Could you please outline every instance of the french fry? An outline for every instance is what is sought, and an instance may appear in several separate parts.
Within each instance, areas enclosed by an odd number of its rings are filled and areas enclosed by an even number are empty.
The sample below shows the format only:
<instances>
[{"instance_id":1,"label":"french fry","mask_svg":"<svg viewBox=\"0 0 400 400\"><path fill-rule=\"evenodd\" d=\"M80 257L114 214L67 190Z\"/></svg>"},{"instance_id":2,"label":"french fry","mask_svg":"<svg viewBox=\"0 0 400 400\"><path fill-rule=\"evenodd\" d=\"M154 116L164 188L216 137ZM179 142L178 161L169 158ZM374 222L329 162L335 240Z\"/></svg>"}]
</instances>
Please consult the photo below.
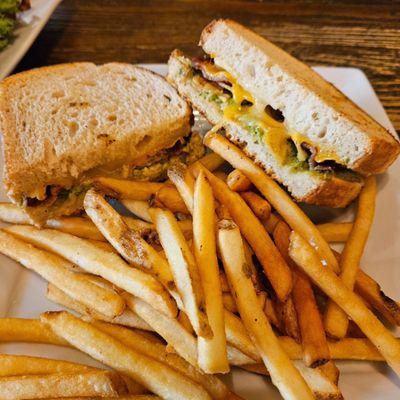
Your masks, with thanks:
<instances>
[{"instance_id":1,"label":"french fry","mask_svg":"<svg viewBox=\"0 0 400 400\"><path fill-rule=\"evenodd\" d=\"M137 296L142 298L160 310L168 315L175 316L177 312L175 303L163 286L152 276L140 270L131 267L126 263L117 255L100 249L83 239L58 231L46 229L40 230L36 228L28 226L12 226L4 229L17 236L37 246L58 254L81 267L88 272L100 276L119 287Z\"/></svg>"},{"instance_id":2,"label":"french fry","mask_svg":"<svg viewBox=\"0 0 400 400\"><path fill-rule=\"evenodd\" d=\"M225 373L229 371L229 367L226 349L226 339L224 325L224 315L222 297L222 293L219 276L219 271L216 248L215 231L215 208L212 190L204 175L200 172L196 180L194 193L193 210L193 237L194 253L204 294L205 304L205 309L209 324L213 334L212 338L208 338L198 337L198 360L200 368L205 372L210 374L219 373Z\"/></svg>"},{"instance_id":3,"label":"french fry","mask_svg":"<svg viewBox=\"0 0 400 400\"><path fill-rule=\"evenodd\" d=\"M297 268L295 264L290 258L288 251L291 231L288 225L284 221L280 221L275 228L273 235L275 243L283 256L291 267L295 275L292 295L294 306L296 311L302 345L304 352L304 362L306 366L314 368L327 362L330 358L329 350L325 332L322 320L315 298L311 284L307 276Z\"/></svg>"},{"instance_id":4,"label":"french fry","mask_svg":"<svg viewBox=\"0 0 400 400\"><path fill-rule=\"evenodd\" d=\"M269 218L271 214L271 207L269 203L264 199L262 197L251 191L243 191L241 194L242 197L250 208L251 208L254 214L259 218L261 222L265 223Z\"/></svg>"},{"instance_id":5,"label":"french fry","mask_svg":"<svg viewBox=\"0 0 400 400\"><path fill-rule=\"evenodd\" d=\"M202 336L208 338L212 338L212 332L208 321L207 316L204 312L205 307L204 294L200 279L198 268L194 258L174 216L171 211L158 208L151 208L150 214L156 227L163 248L165 252L174 277L175 284L181 297L185 311L189 318L194 329L198 336Z\"/></svg>"},{"instance_id":6,"label":"french fry","mask_svg":"<svg viewBox=\"0 0 400 400\"><path fill-rule=\"evenodd\" d=\"M254 345L247 332L240 318L234 314L226 310L224 312L225 325L225 329L227 340L229 344L236 348L249 357L256 361L260 362L262 361L258 351Z\"/></svg>"},{"instance_id":7,"label":"french fry","mask_svg":"<svg viewBox=\"0 0 400 400\"><path fill-rule=\"evenodd\" d=\"M332 373L337 371L324 371L320 370L321 367L315 369L307 368L300 362L294 361L296 367L312 390L316 399L321 400L331 399L332 400L343 400L343 396L338 388L336 383L332 380ZM247 365L242 365L239 367L251 372L266 376L270 375L264 364L249 364Z\"/></svg>"},{"instance_id":8,"label":"french fry","mask_svg":"<svg viewBox=\"0 0 400 400\"><path fill-rule=\"evenodd\" d=\"M224 272L220 270L219 273L221 289L224 294L224 292L228 293L230 291L228 282L226 276Z\"/></svg>"},{"instance_id":9,"label":"french fry","mask_svg":"<svg viewBox=\"0 0 400 400\"><path fill-rule=\"evenodd\" d=\"M239 230L233 221L223 220L219 224L218 240L222 259L225 271L231 286L236 294L236 300L239 311L244 324L255 344L262 358L264 363L269 371L273 382L277 387L285 399L314 399L313 394L280 345L263 311L259 305L254 287L244 267L246 265L245 260L242 241Z\"/></svg>"},{"instance_id":10,"label":"french fry","mask_svg":"<svg viewBox=\"0 0 400 400\"><path fill-rule=\"evenodd\" d=\"M376 187L376 181L374 176L370 176L365 180L365 184L360 194L358 202L358 209L354 223L348 239L346 243L340 259L340 277L345 286L352 291L356 280L360 262L369 234L373 220L375 209ZM327 334L336 339L342 338L346 336L348 325L348 318L346 314L337 304L332 301L328 301L324 322Z\"/></svg>"},{"instance_id":11,"label":"french fry","mask_svg":"<svg viewBox=\"0 0 400 400\"><path fill-rule=\"evenodd\" d=\"M326 363L317 367L316 368L321 372L332 382L337 386L339 382L340 370L332 360L331 360Z\"/></svg>"},{"instance_id":12,"label":"french fry","mask_svg":"<svg viewBox=\"0 0 400 400\"><path fill-rule=\"evenodd\" d=\"M97 247L103 250L114 253L118 253L117 252L109 242L96 240L89 239L85 239ZM74 265L73 267L75 271L76 272L84 272L81 268Z\"/></svg>"},{"instance_id":13,"label":"french fry","mask_svg":"<svg viewBox=\"0 0 400 400\"><path fill-rule=\"evenodd\" d=\"M321 234L328 243L335 242L346 242L353 227L353 223L349 222L344 223L325 223L316 225Z\"/></svg>"},{"instance_id":14,"label":"french fry","mask_svg":"<svg viewBox=\"0 0 400 400\"><path fill-rule=\"evenodd\" d=\"M79 373L93 371L99 371L99 369L81 364L66 361L19 355L0 354L0 377L28 375L42 375L56 373Z\"/></svg>"},{"instance_id":15,"label":"french fry","mask_svg":"<svg viewBox=\"0 0 400 400\"><path fill-rule=\"evenodd\" d=\"M266 315L270 323L276 328L280 331L283 331L283 324L277 311L275 302L270 298L268 296L265 300L264 308L264 312Z\"/></svg>"},{"instance_id":16,"label":"french fry","mask_svg":"<svg viewBox=\"0 0 400 400\"><path fill-rule=\"evenodd\" d=\"M290 256L296 263L314 282L321 290L341 307L351 319L355 322L381 353L395 372L400 376L400 344L384 326L366 306L361 299L345 286L338 276L330 268L324 268L320 261L318 255L308 243L296 232L292 232L289 250Z\"/></svg>"},{"instance_id":17,"label":"french fry","mask_svg":"<svg viewBox=\"0 0 400 400\"><path fill-rule=\"evenodd\" d=\"M315 248L323 262L329 265L337 274L339 271L339 266L328 244L319 231L306 215L282 188L274 181L266 175L264 171L253 163L240 149L235 146L227 139L215 132L209 131L204 139L205 145L221 156L234 167L242 171L252 182L273 207L285 220L291 228L299 233Z\"/></svg>"},{"instance_id":18,"label":"french fry","mask_svg":"<svg viewBox=\"0 0 400 400\"><path fill-rule=\"evenodd\" d=\"M230 293L222 293L222 300L224 308L229 311L233 313L237 313L238 312L237 307L235 301Z\"/></svg>"},{"instance_id":19,"label":"french fry","mask_svg":"<svg viewBox=\"0 0 400 400\"><path fill-rule=\"evenodd\" d=\"M96 306L103 314L109 317L114 317L121 314L125 307L123 299L115 292L106 291L88 280L85 274L81 274L71 271L72 267L69 262L54 254L39 249L28 243L22 241L10 234L0 230L0 252L20 263L27 268L37 273L45 279L54 284L63 287L66 293L71 297L81 302L88 307Z\"/></svg>"},{"instance_id":20,"label":"french fry","mask_svg":"<svg viewBox=\"0 0 400 400\"><path fill-rule=\"evenodd\" d=\"M360 269L359 268L355 284L355 290L358 295L380 314L390 323L397 326L400 326L400 304L386 295L381 288L378 283Z\"/></svg>"},{"instance_id":21,"label":"french fry","mask_svg":"<svg viewBox=\"0 0 400 400\"><path fill-rule=\"evenodd\" d=\"M60 230L84 238L98 240L104 240L101 234L89 219L78 217L63 217L46 221L45 226L51 228ZM0 220L4 222L15 224L31 225L33 223L23 209L11 203L0 203Z\"/></svg>"},{"instance_id":22,"label":"french fry","mask_svg":"<svg viewBox=\"0 0 400 400\"><path fill-rule=\"evenodd\" d=\"M161 203L161 205L166 207L174 213L189 214L189 211L184 202L178 191L177 191L175 187L169 185L165 185L156 192L155 197L155 201Z\"/></svg>"},{"instance_id":23,"label":"french fry","mask_svg":"<svg viewBox=\"0 0 400 400\"><path fill-rule=\"evenodd\" d=\"M250 365L255 362L254 361L254 360L236 348L228 344L227 347L227 355L229 362L230 365L235 366Z\"/></svg>"},{"instance_id":24,"label":"french fry","mask_svg":"<svg viewBox=\"0 0 400 400\"><path fill-rule=\"evenodd\" d=\"M90 371L92 372L69 373L58 373L42 375L35 375L4 377L0 378L0 392L3 399L11 400L30 399L36 399L56 397L66 397L93 396L106 397L104 396L116 397L120 394L127 394L127 389L125 383L117 374L107 371Z\"/></svg>"},{"instance_id":25,"label":"french fry","mask_svg":"<svg viewBox=\"0 0 400 400\"><path fill-rule=\"evenodd\" d=\"M148 210L150 207L148 201L140 200L132 200L122 199L121 202L130 212L139 218L147 222L152 223L151 218L148 212Z\"/></svg>"},{"instance_id":26,"label":"french fry","mask_svg":"<svg viewBox=\"0 0 400 400\"><path fill-rule=\"evenodd\" d=\"M66 312L49 312L41 315L41 320L50 326L53 331L67 340L70 344L101 362L130 377L147 388L154 393L167 400L186 399L198 399L211 400L211 398L202 387L175 370L156 360L132 349L88 323L81 320Z\"/></svg>"},{"instance_id":27,"label":"french fry","mask_svg":"<svg viewBox=\"0 0 400 400\"><path fill-rule=\"evenodd\" d=\"M274 213L271 213L270 216L263 224L268 233L272 234L274 230L278 223L282 220L279 216Z\"/></svg>"},{"instance_id":28,"label":"french fry","mask_svg":"<svg viewBox=\"0 0 400 400\"><path fill-rule=\"evenodd\" d=\"M51 344L63 346L68 346L68 343L63 339L55 334L49 327L38 320L34 319L10 318L0 318L0 342L19 342L36 343Z\"/></svg>"},{"instance_id":29,"label":"french fry","mask_svg":"<svg viewBox=\"0 0 400 400\"><path fill-rule=\"evenodd\" d=\"M201 163L204 167L211 171L213 171L217 169L225 163L225 160L217 154L215 153L211 153L207 154L197 161ZM190 171L192 168L193 164L189 166Z\"/></svg>"},{"instance_id":30,"label":"french fry","mask_svg":"<svg viewBox=\"0 0 400 400\"><path fill-rule=\"evenodd\" d=\"M193 202L195 181L189 169L182 163L177 163L169 168L168 173L169 178L174 184L185 204L190 213L193 214Z\"/></svg>"},{"instance_id":31,"label":"french fry","mask_svg":"<svg viewBox=\"0 0 400 400\"><path fill-rule=\"evenodd\" d=\"M191 324L189 319L186 314L182 311L180 311L178 315L178 321L184 329L191 334L195 334L194 330Z\"/></svg>"},{"instance_id":32,"label":"french fry","mask_svg":"<svg viewBox=\"0 0 400 400\"><path fill-rule=\"evenodd\" d=\"M197 346L196 339L182 326L180 324L177 319L166 316L153 308L145 302L139 299L129 295L124 295L127 305L134 313L138 315L160 335L167 343L169 345L173 347L179 355L192 365L196 367L198 366L197 359Z\"/></svg>"},{"instance_id":33,"label":"french fry","mask_svg":"<svg viewBox=\"0 0 400 400\"><path fill-rule=\"evenodd\" d=\"M124 180L106 177L97 177L95 181L98 186L108 188L112 190L118 194L122 199L141 200L148 200L155 195L157 191L165 185L162 183L157 183L153 182L141 181Z\"/></svg>"},{"instance_id":34,"label":"french fry","mask_svg":"<svg viewBox=\"0 0 400 400\"><path fill-rule=\"evenodd\" d=\"M68 296L67 294L57 287L51 284L48 284L46 296L49 300L77 312L82 315L115 324L127 326L144 330L152 331L153 330L143 319L136 315L129 309L125 309L122 314L114 318L110 318L102 314L95 309L89 308Z\"/></svg>"},{"instance_id":35,"label":"french fry","mask_svg":"<svg viewBox=\"0 0 400 400\"><path fill-rule=\"evenodd\" d=\"M216 377L202 372L187 362L177 354L167 352L165 345L160 342L156 342L146 337L140 332L135 331L101 322L93 321L94 326L119 340L127 346L159 361L171 367L203 386L209 393L213 399L225 400L229 394L229 390L223 382Z\"/></svg>"},{"instance_id":36,"label":"french fry","mask_svg":"<svg viewBox=\"0 0 400 400\"><path fill-rule=\"evenodd\" d=\"M236 169L229 173L229 174L227 178L227 184L231 190L235 191L236 192L243 192L247 191L251 188L252 184L250 180L241 171L237 169Z\"/></svg>"},{"instance_id":37,"label":"french fry","mask_svg":"<svg viewBox=\"0 0 400 400\"><path fill-rule=\"evenodd\" d=\"M112 245L127 262L137 267L143 267L149 270L167 289L174 290L175 286L172 273L165 259L134 231L128 228L121 217L108 203L99 193L91 189L85 195L84 205L86 212L102 233ZM175 305L174 314L176 315L177 311Z\"/></svg>"},{"instance_id":38,"label":"french fry","mask_svg":"<svg viewBox=\"0 0 400 400\"><path fill-rule=\"evenodd\" d=\"M213 190L216 199L222 203L227 208L233 219L239 227L243 235L252 248L263 267L264 271L276 293L279 299L284 300L288 297L292 288L292 278L290 270L260 222L247 205L238 193L231 191L225 183L217 178L211 173L199 164L197 164L198 168L196 174L203 171L209 182Z\"/></svg>"},{"instance_id":39,"label":"french fry","mask_svg":"<svg viewBox=\"0 0 400 400\"><path fill-rule=\"evenodd\" d=\"M254 253L252 249L249 245L246 240L243 240L244 254L245 254L246 262L248 265L251 272L251 279L253 283L257 293L258 293L264 290L264 285L260 278L260 275L256 267L253 259Z\"/></svg>"},{"instance_id":40,"label":"french fry","mask_svg":"<svg viewBox=\"0 0 400 400\"><path fill-rule=\"evenodd\" d=\"M292 295L284 302L278 302L280 301L275 302L275 309L279 315L280 323L280 327L284 334L288 336L293 337L296 341L301 342L301 335L299 326L298 321L298 315L295 308L293 300Z\"/></svg>"}]
</instances>

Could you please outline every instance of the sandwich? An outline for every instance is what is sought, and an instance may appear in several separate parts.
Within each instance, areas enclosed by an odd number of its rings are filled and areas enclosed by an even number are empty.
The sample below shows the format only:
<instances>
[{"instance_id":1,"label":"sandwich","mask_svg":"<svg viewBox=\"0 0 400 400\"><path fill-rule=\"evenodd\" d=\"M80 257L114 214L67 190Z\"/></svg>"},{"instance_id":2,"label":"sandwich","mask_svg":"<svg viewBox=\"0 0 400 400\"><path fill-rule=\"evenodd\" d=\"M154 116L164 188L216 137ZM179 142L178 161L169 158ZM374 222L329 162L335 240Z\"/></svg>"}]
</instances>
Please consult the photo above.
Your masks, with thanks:
<instances>
[{"instance_id":1,"label":"sandwich","mask_svg":"<svg viewBox=\"0 0 400 400\"><path fill-rule=\"evenodd\" d=\"M191 59L176 50L170 55L168 79L186 99L218 129L222 130L229 140L241 147L245 153L288 190L297 201L332 207L345 207L359 194L365 176L384 172L399 154L400 147L398 141L385 129L310 68L273 44L237 23L229 20L217 20L209 24L202 32L200 42L205 54L204 58Z\"/></svg>"},{"instance_id":2,"label":"sandwich","mask_svg":"<svg viewBox=\"0 0 400 400\"><path fill-rule=\"evenodd\" d=\"M3 136L4 168L3 180L9 198L24 209L33 222L40 225L50 218L74 213L81 208L85 193L92 186L96 176L110 176L129 179L154 180L163 178L171 160L193 162L203 155L204 150L200 136L191 132L192 113L190 107L164 78L146 69L127 64L113 63L97 66L91 63L73 63L41 68L17 74L6 79L0 83L0 130Z\"/></svg>"}]
</instances>

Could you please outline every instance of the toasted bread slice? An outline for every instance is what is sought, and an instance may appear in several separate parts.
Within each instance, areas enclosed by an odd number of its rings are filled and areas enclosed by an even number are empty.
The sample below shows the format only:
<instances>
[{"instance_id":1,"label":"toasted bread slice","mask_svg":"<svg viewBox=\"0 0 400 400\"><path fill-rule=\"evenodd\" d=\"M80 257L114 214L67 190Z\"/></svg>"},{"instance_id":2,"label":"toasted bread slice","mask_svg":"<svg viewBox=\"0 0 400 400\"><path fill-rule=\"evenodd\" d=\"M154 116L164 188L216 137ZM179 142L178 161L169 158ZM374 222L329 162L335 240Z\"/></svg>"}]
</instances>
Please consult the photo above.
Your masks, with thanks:
<instances>
[{"instance_id":1,"label":"toasted bread slice","mask_svg":"<svg viewBox=\"0 0 400 400\"><path fill-rule=\"evenodd\" d=\"M347 98L339 91L310 68L270 42L239 24L230 20L217 20L210 23L202 32L200 43L206 53L214 59L215 64L231 74L242 87L251 93L260 104L267 105L281 111L288 126L308 139L323 152L331 154L335 152L341 164L364 175L382 173L393 163L400 151L399 142L384 128Z\"/></svg>"},{"instance_id":2,"label":"toasted bread slice","mask_svg":"<svg viewBox=\"0 0 400 400\"><path fill-rule=\"evenodd\" d=\"M4 181L9 198L19 205L27 206L30 199L40 202L49 197L49 188L70 188L82 182L85 177L98 173L101 169L114 170L126 164L142 163L160 150L174 145L177 140L190 132L190 107L164 78L148 70L128 64L114 63L97 66L91 63L74 63L41 68L17 74L6 79L0 83L0 130L3 134L5 162ZM27 207L27 212L37 220L46 218L50 204L41 203L39 207ZM75 207L72 203L67 206L63 205L55 214L73 212Z\"/></svg>"},{"instance_id":3,"label":"toasted bread slice","mask_svg":"<svg viewBox=\"0 0 400 400\"><path fill-rule=\"evenodd\" d=\"M348 180L334 174L325 174L300 168L293 167L293 165L280 163L262 142L256 140L255 136L251 134L240 125L234 122L223 119L223 104L229 100L229 96L224 93L222 89L208 82L201 76L193 71L190 59L184 57L182 53L176 50L170 55L168 79L187 100L214 125L220 124L224 126L228 138L233 142L239 145L244 151L249 156L258 164L264 168L266 172L287 188L294 198L298 201L325 206L336 207L345 207L357 196L364 181L350 172Z\"/></svg>"}]
</instances>

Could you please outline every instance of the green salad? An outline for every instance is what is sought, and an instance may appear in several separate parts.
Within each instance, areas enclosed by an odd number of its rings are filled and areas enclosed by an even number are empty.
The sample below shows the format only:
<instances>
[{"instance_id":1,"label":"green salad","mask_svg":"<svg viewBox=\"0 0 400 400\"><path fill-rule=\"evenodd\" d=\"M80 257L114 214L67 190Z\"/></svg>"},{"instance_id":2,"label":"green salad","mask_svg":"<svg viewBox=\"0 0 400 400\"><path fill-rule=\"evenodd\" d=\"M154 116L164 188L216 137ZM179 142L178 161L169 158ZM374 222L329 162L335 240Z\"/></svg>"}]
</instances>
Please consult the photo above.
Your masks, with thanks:
<instances>
[{"instance_id":1,"label":"green salad","mask_svg":"<svg viewBox=\"0 0 400 400\"><path fill-rule=\"evenodd\" d=\"M16 24L16 17L18 12L23 11L30 8L30 2L26 0L0 0L0 51L8 45L12 35L14 29Z\"/></svg>"}]
</instances>

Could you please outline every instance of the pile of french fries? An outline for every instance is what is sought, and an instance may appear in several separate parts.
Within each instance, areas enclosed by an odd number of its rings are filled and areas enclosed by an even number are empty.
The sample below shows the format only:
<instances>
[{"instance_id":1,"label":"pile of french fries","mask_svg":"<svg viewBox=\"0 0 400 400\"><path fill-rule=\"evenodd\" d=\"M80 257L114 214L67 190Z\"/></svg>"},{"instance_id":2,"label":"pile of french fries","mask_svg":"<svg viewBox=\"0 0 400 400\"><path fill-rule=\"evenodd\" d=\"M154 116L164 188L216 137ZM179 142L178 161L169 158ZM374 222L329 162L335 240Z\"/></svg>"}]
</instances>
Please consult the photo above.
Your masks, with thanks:
<instances>
[{"instance_id":1,"label":"pile of french fries","mask_svg":"<svg viewBox=\"0 0 400 400\"><path fill-rule=\"evenodd\" d=\"M400 376L400 343L382 323L400 326L400 308L359 265L374 216L376 185L374 178L368 178L359 198L356 215L353 223L314 225L285 192L241 151L214 129L205 136L205 144L214 152L192 165L175 164L168 172L168 181L160 183L127 181L100 177L86 195L84 203L85 215L48 220L44 228L32 226L29 219L19 208L7 203L0 204L0 220L11 224L0 230L0 251L48 281L47 298L73 312L45 312L38 320L0 318L0 341L44 343L73 347L89 355L112 369L100 369L65 361L26 356L0 355L0 398L9 400L51 398L190 399L239 399L216 374L226 374L234 367L268 376L286 400L342 399L336 360L386 361ZM134 217L122 216L111 206L105 194L111 192ZM343 254L335 253L329 245L334 242L344 242ZM228 175L219 170L226 161L234 168Z\"/></svg>"}]
</instances>

